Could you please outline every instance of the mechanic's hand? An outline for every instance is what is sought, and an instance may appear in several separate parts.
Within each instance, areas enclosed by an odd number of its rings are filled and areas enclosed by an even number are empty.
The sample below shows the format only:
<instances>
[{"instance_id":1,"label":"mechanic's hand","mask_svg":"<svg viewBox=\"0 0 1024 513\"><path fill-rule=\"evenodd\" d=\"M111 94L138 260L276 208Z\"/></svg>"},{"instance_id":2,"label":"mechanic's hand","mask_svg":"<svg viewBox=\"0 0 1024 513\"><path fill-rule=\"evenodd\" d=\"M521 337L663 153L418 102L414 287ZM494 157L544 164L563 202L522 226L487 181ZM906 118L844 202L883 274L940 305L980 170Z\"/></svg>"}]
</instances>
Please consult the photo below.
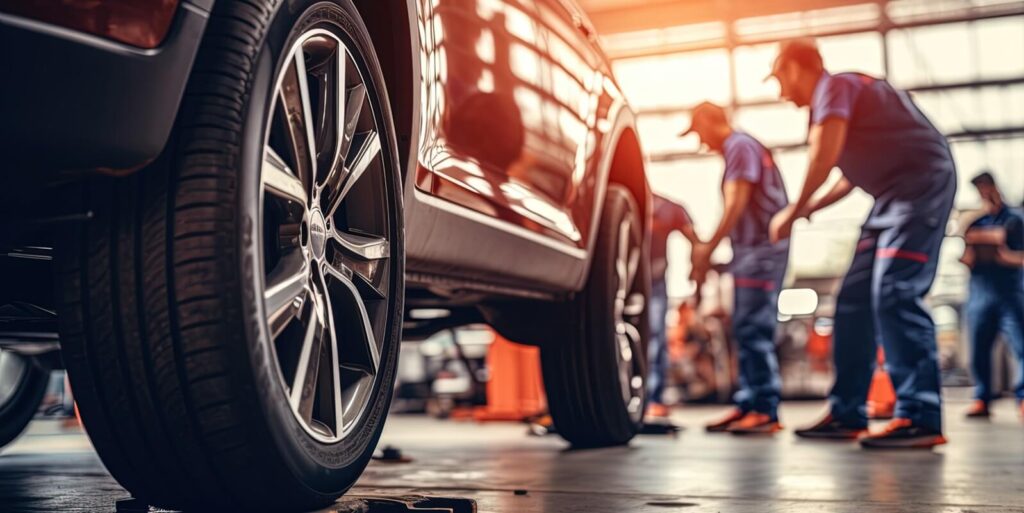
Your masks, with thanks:
<instances>
[{"instance_id":1,"label":"mechanic's hand","mask_svg":"<svg viewBox=\"0 0 1024 513\"><path fill-rule=\"evenodd\" d=\"M793 224L796 219L795 211L792 205L789 205L775 215L771 220L769 229L770 239L773 244L781 241L790 238Z\"/></svg>"},{"instance_id":2,"label":"mechanic's hand","mask_svg":"<svg viewBox=\"0 0 1024 513\"><path fill-rule=\"evenodd\" d=\"M969 268L973 269L975 264L976 258L973 248L972 249L969 245L965 250L961 258L960 257L960 262Z\"/></svg>"},{"instance_id":3,"label":"mechanic's hand","mask_svg":"<svg viewBox=\"0 0 1024 513\"><path fill-rule=\"evenodd\" d=\"M703 283L710 268L710 260L712 248L708 243L698 242L693 245L691 252L691 263L692 267L690 279L698 283Z\"/></svg>"}]
</instances>

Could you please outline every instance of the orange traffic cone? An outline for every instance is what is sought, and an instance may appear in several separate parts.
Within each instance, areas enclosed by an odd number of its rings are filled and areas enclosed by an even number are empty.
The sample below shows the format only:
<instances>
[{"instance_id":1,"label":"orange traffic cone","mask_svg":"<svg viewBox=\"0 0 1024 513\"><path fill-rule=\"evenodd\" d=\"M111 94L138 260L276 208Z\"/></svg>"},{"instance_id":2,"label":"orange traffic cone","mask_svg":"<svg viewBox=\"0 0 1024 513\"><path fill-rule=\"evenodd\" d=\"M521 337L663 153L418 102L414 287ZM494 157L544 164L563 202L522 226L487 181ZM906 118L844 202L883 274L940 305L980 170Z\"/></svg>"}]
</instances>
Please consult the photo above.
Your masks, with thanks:
<instances>
[{"instance_id":1,"label":"orange traffic cone","mask_svg":"<svg viewBox=\"0 0 1024 513\"><path fill-rule=\"evenodd\" d=\"M487 364L489 371L489 379L487 383L487 406L476 411L476 420L502 420L519 421L536 417L546 412L546 401L541 373L539 348L513 343L495 333L495 338L488 351Z\"/></svg>"},{"instance_id":2,"label":"orange traffic cone","mask_svg":"<svg viewBox=\"0 0 1024 513\"><path fill-rule=\"evenodd\" d=\"M870 419L890 419L893 417L896 400L896 394L890 378L885 369L884 362L884 351L879 347L877 364L872 378L872 382L869 391L867 405L867 414Z\"/></svg>"}]
</instances>

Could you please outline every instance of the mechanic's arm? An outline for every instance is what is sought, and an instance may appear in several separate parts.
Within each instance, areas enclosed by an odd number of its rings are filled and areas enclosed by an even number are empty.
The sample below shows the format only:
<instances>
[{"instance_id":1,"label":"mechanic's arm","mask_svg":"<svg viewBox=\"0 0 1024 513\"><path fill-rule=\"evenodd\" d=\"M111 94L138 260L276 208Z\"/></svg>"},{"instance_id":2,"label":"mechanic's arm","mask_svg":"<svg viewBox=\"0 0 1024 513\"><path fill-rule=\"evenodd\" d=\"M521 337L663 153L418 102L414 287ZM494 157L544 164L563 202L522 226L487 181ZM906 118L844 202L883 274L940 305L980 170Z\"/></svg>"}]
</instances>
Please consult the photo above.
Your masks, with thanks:
<instances>
[{"instance_id":1,"label":"mechanic's arm","mask_svg":"<svg viewBox=\"0 0 1024 513\"><path fill-rule=\"evenodd\" d=\"M715 233L707 243L709 255L721 242L731 231L735 226L743 212L747 208L753 193L754 185L744 180L732 180L725 183L723 190L724 208L724 214Z\"/></svg>"},{"instance_id":2,"label":"mechanic's arm","mask_svg":"<svg viewBox=\"0 0 1024 513\"><path fill-rule=\"evenodd\" d=\"M692 265L691 278L699 284L703 282L706 274L710 267L710 260L712 253L737 223L742 213L750 201L753 191L754 185L746 180L727 180L723 188L724 214L714 234L705 244L698 241L694 243L691 252L691 261Z\"/></svg>"},{"instance_id":3,"label":"mechanic's arm","mask_svg":"<svg viewBox=\"0 0 1024 513\"><path fill-rule=\"evenodd\" d=\"M1003 246L998 249L997 256L997 263L1006 267L1024 267L1024 251L1015 251L1004 246Z\"/></svg>"},{"instance_id":4,"label":"mechanic's arm","mask_svg":"<svg viewBox=\"0 0 1024 513\"><path fill-rule=\"evenodd\" d=\"M809 134L809 165L800 195L796 201L777 215L772 221L771 232L772 241L776 242L789 237L793 224L808 207L814 195L827 179L829 174L836 164L845 144L848 127L848 120L837 117L826 118L821 124L811 126Z\"/></svg>"},{"instance_id":5,"label":"mechanic's arm","mask_svg":"<svg viewBox=\"0 0 1024 513\"><path fill-rule=\"evenodd\" d=\"M973 247L969 245L965 247L963 254L960 259L960 262L969 268L973 269L976 261L976 255Z\"/></svg>"},{"instance_id":6,"label":"mechanic's arm","mask_svg":"<svg viewBox=\"0 0 1024 513\"><path fill-rule=\"evenodd\" d=\"M823 195L810 201L802 213L801 211L798 217L810 218L813 214L830 206L849 195L855 187L844 175Z\"/></svg>"},{"instance_id":7,"label":"mechanic's arm","mask_svg":"<svg viewBox=\"0 0 1024 513\"><path fill-rule=\"evenodd\" d=\"M1015 267L1024 268L1024 222L1017 220L1007 224L1005 232L1005 242L999 248L997 254L997 262L1001 265L1008 267Z\"/></svg>"},{"instance_id":8,"label":"mechanic's arm","mask_svg":"<svg viewBox=\"0 0 1024 513\"><path fill-rule=\"evenodd\" d=\"M701 242L695 231L693 224L689 223L680 226L679 230L686 239L692 244L698 244Z\"/></svg>"}]
</instances>

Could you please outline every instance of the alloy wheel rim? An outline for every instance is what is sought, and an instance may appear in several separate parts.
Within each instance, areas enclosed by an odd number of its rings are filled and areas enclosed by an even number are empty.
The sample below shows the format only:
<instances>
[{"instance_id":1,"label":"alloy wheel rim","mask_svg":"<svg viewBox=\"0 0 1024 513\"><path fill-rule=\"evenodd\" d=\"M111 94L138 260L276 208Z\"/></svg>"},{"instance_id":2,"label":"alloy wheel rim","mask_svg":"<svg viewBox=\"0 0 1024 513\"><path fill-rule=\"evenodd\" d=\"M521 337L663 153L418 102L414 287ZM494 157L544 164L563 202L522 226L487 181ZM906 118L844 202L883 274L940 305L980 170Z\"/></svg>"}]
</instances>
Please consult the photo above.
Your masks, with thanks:
<instances>
[{"instance_id":1,"label":"alloy wheel rim","mask_svg":"<svg viewBox=\"0 0 1024 513\"><path fill-rule=\"evenodd\" d=\"M643 316L645 299L643 293L637 290L641 254L640 249L632 240L634 228L631 220L625 219L620 222L617 241L615 267L616 289L614 303L615 338L617 349L616 353L619 377L623 401L632 422L638 422L642 419L644 403L644 386L645 378L641 359L647 356L642 354L641 333L638 323L644 321Z\"/></svg>"},{"instance_id":2,"label":"alloy wheel rim","mask_svg":"<svg viewBox=\"0 0 1024 513\"><path fill-rule=\"evenodd\" d=\"M264 305L277 368L291 411L310 435L323 443L338 443L356 427L371 402L380 371L390 299L391 267L390 222L382 141L384 135L359 57L341 36L322 27L302 32L290 50L276 80L261 169L261 206L264 270Z\"/></svg>"},{"instance_id":3,"label":"alloy wheel rim","mask_svg":"<svg viewBox=\"0 0 1024 513\"><path fill-rule=\"evenodd\" d=\"M28 369L27 367L28 363L24 358L8 351L0 350L0 410L7 406L17 393L20 385Z\"/></svg>"}]
</instances>

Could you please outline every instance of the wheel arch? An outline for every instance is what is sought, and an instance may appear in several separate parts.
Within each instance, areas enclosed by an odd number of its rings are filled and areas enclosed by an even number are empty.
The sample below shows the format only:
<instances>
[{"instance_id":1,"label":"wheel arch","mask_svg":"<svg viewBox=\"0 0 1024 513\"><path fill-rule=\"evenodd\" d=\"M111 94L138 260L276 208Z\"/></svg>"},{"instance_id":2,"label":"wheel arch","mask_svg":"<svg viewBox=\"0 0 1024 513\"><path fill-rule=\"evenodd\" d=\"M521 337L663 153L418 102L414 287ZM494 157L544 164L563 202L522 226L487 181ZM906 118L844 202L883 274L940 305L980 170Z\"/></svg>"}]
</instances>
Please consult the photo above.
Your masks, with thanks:
<instances>
[{"instance_id":1,"label":"wheel arch","mask_svg":"<svg viewBox=\"0 0 1024 513\"><path fill-rule=\"evenodd\" d=\"M594 209L589 233L596 235L604 206L604 199L609 185L614 183L627 187L640 209L640 214L644 224L645 244L647 244L651 215L651 192L646 173L646 165L636 128L635 115L629 108L621 108L612 129L599 169L599 186L595 194ZM588 243L586 268L575 290L582 290L590 273L596 241L596 237L591 237Z\"/></svg>"},{"instance_id":2,"label":"wheel arch","mask_svg":"<svg viewBox=\"0 0 1024 513\"><path fill-rule=\"evenodd\" d=\"M416 163L416 151L418 147L420 86L420 55L416 0L381 1L377 0L354 0L355 4L370 34L384 76L396 132L400 162L404 165L402 172L403 184L405 178Z\"/></svg>"}]
</instances>

